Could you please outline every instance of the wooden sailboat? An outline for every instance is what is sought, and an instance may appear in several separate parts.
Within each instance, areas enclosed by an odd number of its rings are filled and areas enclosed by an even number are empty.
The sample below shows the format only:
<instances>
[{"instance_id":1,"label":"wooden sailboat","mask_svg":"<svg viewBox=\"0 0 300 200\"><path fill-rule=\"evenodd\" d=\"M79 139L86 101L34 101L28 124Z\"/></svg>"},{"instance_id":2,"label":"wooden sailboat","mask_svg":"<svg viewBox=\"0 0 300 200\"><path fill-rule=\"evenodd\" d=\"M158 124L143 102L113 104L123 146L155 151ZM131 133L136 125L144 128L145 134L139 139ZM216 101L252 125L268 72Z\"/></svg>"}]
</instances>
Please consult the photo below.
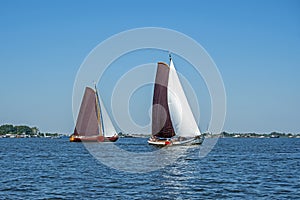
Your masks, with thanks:
<instances>
[{"instance_id":1,"label":"wooden sailboat","mask_svg":"<svg viewBox=\"0 0 300 200\"><path fill-rule=\"evenodd\" d=\"M78 116L74 132L70 137L70 142L114 142L118 140L118 135L115 130L109 117L98 95L96 85L94 89L86 86L85 91Z\"/></svg>"},{"instance_id":2,"label":"wooden sailboat","mask_svg":"<svg viewBox=\"0 0 300 200\"><path fill-rule=\"evenodd\" d=\"M160 62L158 63L156 76L154 89L152 113L152 137L148 141L149 144L162 146L169 145L182 145L201 144L204 138L201 134L192 112L187 100L179 79L172 60L170 55L170 67L166 63Z\"/></svg>"}]
</instances>

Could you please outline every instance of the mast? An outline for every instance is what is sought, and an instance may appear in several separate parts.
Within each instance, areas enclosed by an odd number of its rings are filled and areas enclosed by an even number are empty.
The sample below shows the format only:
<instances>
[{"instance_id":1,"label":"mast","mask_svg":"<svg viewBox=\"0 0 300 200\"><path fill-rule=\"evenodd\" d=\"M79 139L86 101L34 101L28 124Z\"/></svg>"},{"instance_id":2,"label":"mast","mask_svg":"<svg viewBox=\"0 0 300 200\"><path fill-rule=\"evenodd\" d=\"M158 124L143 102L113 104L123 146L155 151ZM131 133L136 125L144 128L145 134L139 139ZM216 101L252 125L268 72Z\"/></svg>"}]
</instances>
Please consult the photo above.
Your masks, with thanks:
<instances>
[{"instance_id":1,"label":"mast","mask_svg":"<svg viewBox=\"0 0 300 200\"><path fill-rule=\"evenodd\" d=\"M97 114L97 118L99 129L99 134L100 136L104 136L104 127L102 115L100 101L99 96L97 90L96 83L94 83L95 91L96 100Z\"/></svg>"}]
</instances>

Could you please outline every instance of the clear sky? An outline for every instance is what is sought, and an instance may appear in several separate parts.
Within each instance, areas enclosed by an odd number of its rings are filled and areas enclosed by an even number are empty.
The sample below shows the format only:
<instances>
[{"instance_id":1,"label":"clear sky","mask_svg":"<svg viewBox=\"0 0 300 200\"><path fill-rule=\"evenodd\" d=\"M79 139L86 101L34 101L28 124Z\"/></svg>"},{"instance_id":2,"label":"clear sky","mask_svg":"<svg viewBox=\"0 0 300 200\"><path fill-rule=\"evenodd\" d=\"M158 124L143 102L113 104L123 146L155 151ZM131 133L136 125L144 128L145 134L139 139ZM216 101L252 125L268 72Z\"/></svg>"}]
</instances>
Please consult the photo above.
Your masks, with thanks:
<instances>
[{"instance_id":1,"label":"clear sky","mask_svg":"<svg viewBox=\"0 0 300 200\"><path fill-rule=\"evenodd\" d=\"M205 48L217 65L224 81L227 97L227 113L224 130L232 132L267 132L274 131L300 133L300 1L285 0L271 1L233 1L229 0L219 1L113 1L29 1L1 0L0 6L0 123L23 124L39 127L41 131L71 133L75 127L72 114L72 100L73 84L78 70L84 59L95 46L112 35L129 29L143 27L163 27L179 31L193 38ZM204 129L205 124L200 124Z\"/></svg>"}]
</instances>

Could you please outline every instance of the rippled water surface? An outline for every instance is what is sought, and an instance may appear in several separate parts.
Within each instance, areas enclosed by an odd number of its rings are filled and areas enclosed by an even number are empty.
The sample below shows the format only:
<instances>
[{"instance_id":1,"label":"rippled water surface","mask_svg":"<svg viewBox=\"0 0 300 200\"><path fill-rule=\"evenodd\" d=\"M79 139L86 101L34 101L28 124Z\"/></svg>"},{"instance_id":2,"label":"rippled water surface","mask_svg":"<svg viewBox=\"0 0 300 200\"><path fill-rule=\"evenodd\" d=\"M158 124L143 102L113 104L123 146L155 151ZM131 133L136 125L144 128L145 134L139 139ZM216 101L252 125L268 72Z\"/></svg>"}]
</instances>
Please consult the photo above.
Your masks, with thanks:
<instances>
[{"instance_id":1,"label":"rippled water surface","mask_svg":"<svg viewBox=\"0 0 300 200\"><path fill-rule=\"evenodd\" d=\"M184 199L300 199L300 139L286 138L263 138L259 139L249 138L220 138L212 151L205 158L199 158L199 147L188 148L181 157L166 167L155 171L144 173L130 173L110 168L103 164L92 156L82 143L69 143L68 139L46 139L42 138L10 139L0 139L0 164L1 168L0 189L0 199L47 199L51 198L60 199ZM122 149L134 152L149 152L158 151L152 146L148 146L146 138L122 138L115 144ZM113 157L119 165L130 166L122 156L117 154ZM150 165L156 163L149 160ZM174 151L170 147L167 151Z\"/></svg>"}]
</instances>

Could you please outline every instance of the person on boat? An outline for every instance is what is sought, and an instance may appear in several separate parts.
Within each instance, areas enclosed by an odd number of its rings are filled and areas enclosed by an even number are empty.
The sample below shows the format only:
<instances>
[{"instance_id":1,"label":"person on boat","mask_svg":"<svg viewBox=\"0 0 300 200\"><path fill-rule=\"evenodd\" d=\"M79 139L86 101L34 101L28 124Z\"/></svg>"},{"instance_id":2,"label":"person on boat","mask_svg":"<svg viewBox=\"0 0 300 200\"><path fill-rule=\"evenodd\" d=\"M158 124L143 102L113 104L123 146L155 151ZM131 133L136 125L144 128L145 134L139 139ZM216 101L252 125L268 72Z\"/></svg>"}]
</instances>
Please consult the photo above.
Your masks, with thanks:
<instances>
[{"instance_id":1,"label":"person on boat","mask_svg":"<svg viewBox=\"0 0 300 200\"><path fill-rule=\"evenodd\" d=\"M151 136L150 141L154 142L158 140L159 139L155 136Z\"/></svg>"}]
</instances>

